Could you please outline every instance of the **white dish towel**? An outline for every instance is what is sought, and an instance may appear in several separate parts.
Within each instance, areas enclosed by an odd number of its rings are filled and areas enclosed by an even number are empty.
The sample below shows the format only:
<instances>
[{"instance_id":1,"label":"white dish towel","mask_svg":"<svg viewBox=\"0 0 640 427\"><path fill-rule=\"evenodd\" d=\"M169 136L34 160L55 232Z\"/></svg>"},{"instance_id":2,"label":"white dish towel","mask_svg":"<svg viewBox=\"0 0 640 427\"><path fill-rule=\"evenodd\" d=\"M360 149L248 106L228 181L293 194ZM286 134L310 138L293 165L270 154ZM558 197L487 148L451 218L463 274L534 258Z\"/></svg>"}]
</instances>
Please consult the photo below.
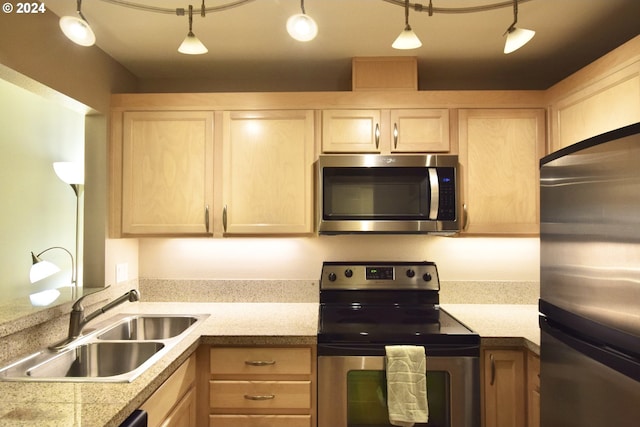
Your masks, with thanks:
<instances>
[{"instance_id":1,"label":"white dish towel","mask_svg":"<svg viewBox=\"0 0 640 427\"><path fill-rule=\"evenodd\" d=\"M428 406L426 386L426 356L424 347L418 346L385 346L386 356L387 396L387 403L390 423L395 426L411 427L416 423L428 423Z\"/></svg>"}]
</instances>

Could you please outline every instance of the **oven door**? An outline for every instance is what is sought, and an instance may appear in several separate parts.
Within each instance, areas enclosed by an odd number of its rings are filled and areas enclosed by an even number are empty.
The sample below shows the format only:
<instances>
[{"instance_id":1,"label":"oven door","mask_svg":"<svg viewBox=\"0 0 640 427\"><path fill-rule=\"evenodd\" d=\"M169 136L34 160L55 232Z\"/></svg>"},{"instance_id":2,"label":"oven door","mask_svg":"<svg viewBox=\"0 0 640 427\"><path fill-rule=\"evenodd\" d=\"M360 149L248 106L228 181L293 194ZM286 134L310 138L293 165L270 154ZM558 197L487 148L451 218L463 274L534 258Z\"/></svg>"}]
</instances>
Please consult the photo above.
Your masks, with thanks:
<instances>
[{"instance_id":1,"label":"oven door","mask_svg":"<svg viewBox=\"0 0 640 427\"><path fill-rule=\"evenodd\" d=\"M383 356L318 356L318 427L375 427L390 426L386 404L386 382ZM427 394L429 410L429 422L425 424L414 424L418 426L439 427L480 427L479 362L477 357L427 357Z\"/></svg>"}]
</instances>

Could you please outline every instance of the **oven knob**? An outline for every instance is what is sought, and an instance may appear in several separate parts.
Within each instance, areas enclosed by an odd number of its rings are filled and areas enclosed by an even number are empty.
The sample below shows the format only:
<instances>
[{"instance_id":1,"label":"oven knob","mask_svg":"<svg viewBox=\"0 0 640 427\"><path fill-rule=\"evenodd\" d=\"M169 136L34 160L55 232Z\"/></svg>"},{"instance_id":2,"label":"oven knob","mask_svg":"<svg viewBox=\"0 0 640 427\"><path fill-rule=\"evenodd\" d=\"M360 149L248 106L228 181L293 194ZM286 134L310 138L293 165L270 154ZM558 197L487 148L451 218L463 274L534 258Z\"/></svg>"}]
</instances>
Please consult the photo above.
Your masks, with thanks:
<instances>
[{"instance_id":1,"label":"oven knob","mask_svg":"<svg viewBox=\"0 0 640 427\"><path fill-rule=\"evenodd\" d=\"M337 278L335 273L331 272L330 274L329 272L328 279L333 282L337 279L335 278Z\"/></svg>"},{"instance_id":2,"label":"oven knob","mask_svg":"<svg viewBox=\"0 0 640 427\"><path fill-rule=\"evenodd\" d=\"M350 269L346 269L344 273L347 278L351 278L353 275L353 271Z\"/></svg>"},{"instance_id":3,"label":"oven knob","mask_svg":"<svg viewBox=\"0 0 640 427\"><path fill-rule=\"evenodd\" d=\"M406 276L409 278L413 278L415 275L415 271L411 269L408 269L406 272Z\"/></svg>"},{"instance_id":4,"label":"oven knob","mask_svg":"<svg viewBox=\"0 0 640 427\"><path fill-rule=\"evenodd\" d=\"M424 273L423 275L423 279L426 283L427 282L431 281L432 277L430 273Z\"/></svg>"}]
</instances>

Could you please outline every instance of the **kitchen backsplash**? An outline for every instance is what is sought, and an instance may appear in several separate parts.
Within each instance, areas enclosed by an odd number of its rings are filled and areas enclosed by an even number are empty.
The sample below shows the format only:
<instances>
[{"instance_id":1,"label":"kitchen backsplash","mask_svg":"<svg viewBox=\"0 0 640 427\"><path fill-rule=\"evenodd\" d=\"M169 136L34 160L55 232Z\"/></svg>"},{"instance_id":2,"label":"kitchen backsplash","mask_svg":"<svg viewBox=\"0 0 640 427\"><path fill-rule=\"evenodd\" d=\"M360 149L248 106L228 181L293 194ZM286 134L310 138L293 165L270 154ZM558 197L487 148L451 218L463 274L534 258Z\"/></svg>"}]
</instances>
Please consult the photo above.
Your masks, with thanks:
<instances>
[{"instance_id":1,"label":"kitchen backsplash","mask_svg":"<svg viewBox=\"0 0 640 427\"><path fill-rule=\"evenodd\" d=\"M150 279L140 278L139 285L143 301L160 302L180 301L185 302L268 302L311 303L319 301L319 282L311 280L190 280L168 279ZM537 304L539 296L539 282L469 281L441 281L440 302L444 304Z\"/></svg>"}]
</instances>

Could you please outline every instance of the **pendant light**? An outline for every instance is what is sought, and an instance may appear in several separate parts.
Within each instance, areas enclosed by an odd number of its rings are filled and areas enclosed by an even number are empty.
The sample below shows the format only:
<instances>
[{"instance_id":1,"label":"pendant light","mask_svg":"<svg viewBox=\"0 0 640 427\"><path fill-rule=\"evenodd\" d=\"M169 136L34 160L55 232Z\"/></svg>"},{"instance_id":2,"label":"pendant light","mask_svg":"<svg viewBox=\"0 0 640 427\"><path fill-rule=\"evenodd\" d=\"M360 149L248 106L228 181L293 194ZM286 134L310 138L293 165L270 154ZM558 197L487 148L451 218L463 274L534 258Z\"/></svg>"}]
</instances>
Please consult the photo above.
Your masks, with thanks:
<instances>
[{"instance_id":1,"label":"pendant light","mask_svg":"<svg viewBox=\"0 0 640 427\"><path fill-rule=\"evenodd\" d=\"M189 4L189 31L187 35L178 49L178 52L185 54L196 55L208 53L208 49L204 45L195 35L192 30L193 12L193 6ZM201 12L204 16L204 7Z\"/></svg>"},{"instance_id":2,"label":"pendant light","mask_svg":"<svg viewBox=\"0 0 640 427\"><path fill-rule=\"evenodd\" d=\"M422 46L422 43L414 32L409 24L409 0L405 0L405 28L395 40L392 45L392 48L397 49L405 50L418 48Z\"/></svg>"},{"instance_id":3,"label":"pendant light","mask_svg":"<svg viewBox=\"0 0 640 427\"><path fill-rule=\"evenodd\" d=\"M78 45L89 47L95 44L96 38L94 33L86 19L82 13L81 8L82 0L77 0L77 12L78 16L63 16L59 21L59 25L65 36Z\"/></svg>"},{"instance_id":4,"label":"pendant light","mask_svg":"<svg viewBox=\"0 0 640 427\"><path fill-rule=\"evenodd\" d=\"M517 22L518 8L518 0L514 0L514 21L509 27L505 33L507 36L504 49L504 53L508 54L520 48L530 41L535 35L535 31L526 29L516 28L515 26Z\"/></svg>"},{"instance_id":5,"label":"pendant light","mask_svg":"<svg viewBox=\"0 0 640 427\"><path fill-rule=\"evenodd\" d=\"M293 15L287 20L286 28L290 36L296 40L306 42L314 39L319 31L316 22L308 15L306 15L304 5L304 0L301 0L301 9L302 13Z\"/></svg>"}]
</instances>

